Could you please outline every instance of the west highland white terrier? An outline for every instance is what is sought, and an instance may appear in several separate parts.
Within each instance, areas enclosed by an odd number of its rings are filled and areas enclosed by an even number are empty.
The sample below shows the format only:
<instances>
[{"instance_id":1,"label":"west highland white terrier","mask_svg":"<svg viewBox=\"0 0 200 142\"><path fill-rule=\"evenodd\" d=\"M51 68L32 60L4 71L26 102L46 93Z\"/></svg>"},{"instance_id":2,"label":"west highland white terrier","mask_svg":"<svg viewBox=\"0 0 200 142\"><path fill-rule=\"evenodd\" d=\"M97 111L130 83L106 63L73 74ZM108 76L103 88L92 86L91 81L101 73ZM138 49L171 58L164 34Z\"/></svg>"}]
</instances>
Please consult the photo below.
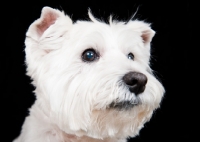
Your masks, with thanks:
<instances>
[{"instance_id":1,"label":"west highland white terrier","mask_svg":"<svg viewBox=\"0 0 200 142\"><path fill-rule=\"evenodd\" d=\"M47 7L43 7L40 18L31 24L26 34L25 47L27 72L33 81L32 83L35 87L36 100L30 111L30 115L26 118L20 135L14 142L126 142L126 139L138 135L145 122L149 121L153 113L160 105L164 92L164 88L160 82L155 78L149 65L150 55L150 44L155 32L151 29L150 24L136 20L131 20L127 22L114 21L111 16L108 24L96 19L89 10L89 17L92 21L78 21L74 24L71 19L61 11Z\"/></svg>"}]
</instances>

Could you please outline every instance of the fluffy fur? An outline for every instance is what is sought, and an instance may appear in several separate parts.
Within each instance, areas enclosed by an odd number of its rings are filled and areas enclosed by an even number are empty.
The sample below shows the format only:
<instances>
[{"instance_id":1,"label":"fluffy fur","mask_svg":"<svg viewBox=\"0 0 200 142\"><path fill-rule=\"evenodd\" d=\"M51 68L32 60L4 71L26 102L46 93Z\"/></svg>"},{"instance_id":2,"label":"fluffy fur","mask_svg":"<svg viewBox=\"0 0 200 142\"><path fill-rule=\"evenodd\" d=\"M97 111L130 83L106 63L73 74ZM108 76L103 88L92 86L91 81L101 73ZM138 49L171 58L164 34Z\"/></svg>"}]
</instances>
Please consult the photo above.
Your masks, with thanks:
<instances>
[{"instance_id":1,"label":"fluffy fur","mask_svg":"<svg viewBox=\"0 0 200 142\"><path fill-rule=\"evenodd\" d=\"M150 43L155 33L151 28L149 24L142 21L129 21L128 23L110 20L109 24L104 23L94 18L89 11L90 21L78 21L74 24L71 19L61 11L44 6L40 18L31 24L26 34L25 47L26 57L27 73L31 78L35 87L35 93L37 98L34 104L30 109L30 115L25 119L20 136L13 142L125 142L127 137L133 137L139 134L139 131L147 121L149 121L154 110L158 108L164 93L164 89L160 82L155 78L149 66L150 52ZM129 91L128 87L124 83L122 78L127 73L132 71L139 72L145 75L148 79L145 90L141 94L137 95ZM93 49L99 53L99 59L92 62L85 62L82 58L82 53L87 49ZM125 103L120 109L111 107L112 103L118 104L122 102L130 102L138 105L133 105L127 109ZM134 60L130 60L127 56L130 52L134 54Z\"/></svg>"}]
</instances>

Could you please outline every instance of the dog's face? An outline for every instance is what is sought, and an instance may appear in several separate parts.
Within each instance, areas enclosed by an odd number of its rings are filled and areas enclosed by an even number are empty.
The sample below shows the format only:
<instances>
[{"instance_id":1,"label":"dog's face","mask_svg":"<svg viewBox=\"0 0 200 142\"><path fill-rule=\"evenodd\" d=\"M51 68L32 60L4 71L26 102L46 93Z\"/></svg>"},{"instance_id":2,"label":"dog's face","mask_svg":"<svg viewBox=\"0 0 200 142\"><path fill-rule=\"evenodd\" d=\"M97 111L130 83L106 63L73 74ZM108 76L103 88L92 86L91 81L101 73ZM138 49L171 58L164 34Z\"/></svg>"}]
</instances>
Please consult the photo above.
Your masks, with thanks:
<instances>
[{"instance_id":1,"label":"dog's face","mask_svg":"<svg viewBox=\"0 0 200 142\"><path fill-rule=\"evenodd\" d=\"M89 13L91 21L79 21L73 24L70 18L63 13L57 10L45 7L42 11L41 17L30 26L27 33L26 44L26 53L27 73L33 80L38 101L46 113L57 126L68 134L75 134L79 136L85 135L97 138L116 137L123 138L137 135L143 124L149 120L154 110L159 107L164 91L163 87L153 75L149 66L150 52L150 43L155 32L150 28L148 24L140 21L131 21L127 23L119 22L110 20L110 24L106 24L98 21Z\"/></svg>"}]
</instances>

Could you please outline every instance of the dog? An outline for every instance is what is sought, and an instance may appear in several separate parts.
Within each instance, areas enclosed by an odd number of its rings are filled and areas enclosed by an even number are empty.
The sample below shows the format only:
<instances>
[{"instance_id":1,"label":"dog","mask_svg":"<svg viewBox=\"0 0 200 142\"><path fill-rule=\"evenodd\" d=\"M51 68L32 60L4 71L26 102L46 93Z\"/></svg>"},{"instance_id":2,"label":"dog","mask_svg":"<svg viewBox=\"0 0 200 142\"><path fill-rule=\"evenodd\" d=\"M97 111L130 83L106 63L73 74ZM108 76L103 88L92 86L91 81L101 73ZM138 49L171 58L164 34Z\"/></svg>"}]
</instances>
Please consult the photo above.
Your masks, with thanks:
<instances>
[{"instance_id":1,"label":"dog","mask_svg":"<svg viewBox=\"0 0 200 142\"><path fill-rule=\"evenodd\" d=\"M151 29L150 24L143 21L135 20L131 20L125 22L114 20L111 15L108 23L101 21L93 16L89 9L88 13L90 20L73 22L70 17L62 11L48 7L43 7L40 18L33 22L26 33L25 46L26 57L25 62L27 66L27 74L32 79L32 83L35 87L36 101L30 109L30 114L26 118L22 127L21 134L13 142L126 142L127 138L134 137L139 134L139 132L146 122L150 120L153 113L160 106L165 90L161 82L156 79L150 66L150 56L151 42L156 32Z\"/></svg>"}]
</instances>

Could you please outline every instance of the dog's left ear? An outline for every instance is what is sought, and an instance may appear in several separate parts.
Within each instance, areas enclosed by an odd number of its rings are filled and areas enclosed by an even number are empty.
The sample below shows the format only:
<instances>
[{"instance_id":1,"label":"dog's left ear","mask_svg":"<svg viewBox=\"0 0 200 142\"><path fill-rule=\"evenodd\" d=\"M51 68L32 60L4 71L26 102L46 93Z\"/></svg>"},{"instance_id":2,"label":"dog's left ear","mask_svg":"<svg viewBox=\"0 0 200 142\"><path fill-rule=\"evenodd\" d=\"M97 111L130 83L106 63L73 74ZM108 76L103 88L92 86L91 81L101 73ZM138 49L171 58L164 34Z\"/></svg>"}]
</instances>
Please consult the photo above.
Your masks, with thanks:
<instances>
[{"instance_id":1,"label":"dog's left ear","mask_svg":"<svg viewBox=\"0 0 200 142\"><path fill-rule=\"evenodd\" d=\"M150 24L146 23L142 21L131 21L126 25L128 26L133 30L139 32L144 44L144 46L148 46L152 40L153 36L154 38L155 32L155 31L151 29Z\"/></svg>"}]
</instances>

